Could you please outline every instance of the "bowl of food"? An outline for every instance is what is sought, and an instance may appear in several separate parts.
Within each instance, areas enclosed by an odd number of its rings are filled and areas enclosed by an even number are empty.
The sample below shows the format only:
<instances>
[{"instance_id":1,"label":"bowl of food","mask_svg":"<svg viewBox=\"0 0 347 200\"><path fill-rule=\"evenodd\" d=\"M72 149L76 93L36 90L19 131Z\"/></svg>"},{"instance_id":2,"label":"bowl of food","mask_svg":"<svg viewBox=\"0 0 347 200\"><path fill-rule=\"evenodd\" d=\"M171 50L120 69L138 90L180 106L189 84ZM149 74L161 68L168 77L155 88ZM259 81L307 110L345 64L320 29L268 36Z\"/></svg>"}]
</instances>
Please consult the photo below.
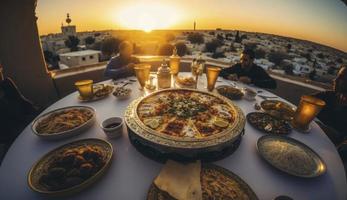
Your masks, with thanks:
<instances>
[{"instance_id":1,"label":"bowl of food","mask_svg":"<svg viewBox=\"0 0 347 200\"><path fill-rule=\"evenodd\" d=\"M287 121L291 121L292 120L295 113L296 108L292 106L287 103L277 100L265 100L260 103L261 108L267 113L277 118L282 119Z\"/></svg>"},{"instance_id":2,"label":"bowl of food","mask_svg":"<svg viewBox=\"0 0 347 200\"><path fill-rule=\"evenodd\" d=\"M98 139L84 139L65 144L53 150L46 154L33 165L28 174L28 185L32 190L41 194L56 196L69 195L81 191L101 177L110 164L113 156L113 147L109 142Z\"/></svg>"},{"instance_id":3,"label":"bowl of food","mask_svg":"<svg viewBox=\"0 0 347 200\"><path fill-rule=\"evenodd\" d=\"M131 96L131 92L132 90L128 88L122 87L116 87L113 93L113 94L116 98L121 100L129 98Z\"/></svg>"},{"instance_id":4,"label":"bowl of food","mask_svg":"<svg viewBox=\"0 0 347 200\"><path fill-rule=\"evenodd\" d=\"M241 99L244 95L240 89L230 86L226 85L221 85L223 86L218 86L216 89L218 93L232 100L237 100Z\"/></svg>"},{"instance_id":5,"label":"bowl of food","mask_svg":"<svg viewBox=\"0 0 347 200\"><path fill-rule=\"evenodd\" d=\"M192 88L192 89L196 88L196 84L197 84L196 80L194 79L195 78L190 76L186 77L182 77L178 76L175 80L175 84L180 88Z\"/></svg>"},{"instance_id":6,"label":"bowl of food","mask_svg":"<svg viewBox=\"0 0 347 200\"><path fill-rule=\"evenodd\" d=\"M93 108L86 106L69 106L71 107L66 107L54 110L44 114L36 118L32 124L32 129L33 133L40 137L44 139L60 139L73 136L79 134L88 128L94 123L95 119L95 111Z\"/></svg>"}]
</instances>

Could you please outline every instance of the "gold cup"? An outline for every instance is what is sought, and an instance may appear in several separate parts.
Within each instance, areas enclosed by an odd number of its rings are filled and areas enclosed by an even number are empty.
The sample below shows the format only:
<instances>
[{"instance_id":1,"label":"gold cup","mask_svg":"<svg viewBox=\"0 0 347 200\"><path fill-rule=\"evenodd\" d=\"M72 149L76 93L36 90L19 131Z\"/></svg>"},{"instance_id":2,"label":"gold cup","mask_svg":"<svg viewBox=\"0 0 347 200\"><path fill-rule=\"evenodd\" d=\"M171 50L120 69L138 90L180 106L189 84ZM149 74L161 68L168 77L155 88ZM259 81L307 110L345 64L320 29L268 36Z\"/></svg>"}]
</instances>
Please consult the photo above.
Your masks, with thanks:
<instances>
[{"instance_id":1,"label":"gold cup","mask_svg":"<svg viewBox=\"0 0 347 200\"><path fill-rule=\"evenodd\" d=\"M206 73L207 79L207 87L208 91L212 92L215 86L215 84L218 78L219 74L221 70L220 68L216 67L207 67Z\"/></svg>"},{"instance_id":2,"label":"gold cup","mask_svg":"<svg viewBox=\"0 0 347 200\"><path fill-rule=\"evenodd\" d=\"M298 130L304 132L308 132L309 130L309 125L311 122L317 115L325 105L324 101L319 99L312 96L309 96L305 95L301 97L300 103L294 115L294 117L292 123L293 127Z\"/></svg>"},{"instance_id":3,"label":"gold cup","mask_svg":"<svg viewBox=\"0 0 347 200\"><path fill-rule=\"evenodd\" d=\"M75 81L75 85L82 99L89 99L93 97L93 80L81 80L76 82Z\"/></svg>"},{"instance_id":4,"label":"gold cup","mask_svg":"<svg viewBox=\"0 0 347 200\"><path fill-rule=\"evenodd\" d=\"M134 68L135 73L140 85L140 89L143 90L146 85L146 83L149 79L151 66L148 64L136 64Z\"/></svg>"}]
</instances>

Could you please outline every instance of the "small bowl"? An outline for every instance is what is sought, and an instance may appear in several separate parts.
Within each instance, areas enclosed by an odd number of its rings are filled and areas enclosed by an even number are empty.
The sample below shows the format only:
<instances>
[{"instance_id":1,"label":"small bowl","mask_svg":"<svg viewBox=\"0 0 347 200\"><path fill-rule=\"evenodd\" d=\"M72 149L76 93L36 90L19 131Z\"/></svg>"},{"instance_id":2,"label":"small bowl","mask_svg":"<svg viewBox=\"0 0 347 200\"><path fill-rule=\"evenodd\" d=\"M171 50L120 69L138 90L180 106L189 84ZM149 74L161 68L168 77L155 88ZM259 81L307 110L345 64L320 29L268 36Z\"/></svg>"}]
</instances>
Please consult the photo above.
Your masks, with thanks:
<instances>
[{"instance_id":1,"label":"small bowl","mask_svg":"<svg viewBox=\"0 0 347 200\"><path fill-rule=\"evenodd\" d=\"M106 135L110 138L116 138L121 136L123 131L123 126L124 122L122 118L120 117L112 117L107 119L102 122L101 127Z\"/></svg>"},{"instance_id":2,"label":"small bowl","mask_svg":"<svg viewBox=\"0 0 347 200\"><path fill-rule=\"evenodd\" d=\"M249 88L243 88L244 98L247 100L251 101L255 100L255 98L257 94L255 91Z\"/></svg>"},{"instance_id":3,"label":"small bowl","mask_svg":"<svg viewBox=\"0 0 347 200\"><path fill-rule=\"evenodd\" d=\"M116 89L113 93L113 94L117 99L122 100L129 98L131 96L132 90L127 88L116 88ZM120 90L127 91L122 94L119 94L117 90Z\"/></svg>"}]
</instances>

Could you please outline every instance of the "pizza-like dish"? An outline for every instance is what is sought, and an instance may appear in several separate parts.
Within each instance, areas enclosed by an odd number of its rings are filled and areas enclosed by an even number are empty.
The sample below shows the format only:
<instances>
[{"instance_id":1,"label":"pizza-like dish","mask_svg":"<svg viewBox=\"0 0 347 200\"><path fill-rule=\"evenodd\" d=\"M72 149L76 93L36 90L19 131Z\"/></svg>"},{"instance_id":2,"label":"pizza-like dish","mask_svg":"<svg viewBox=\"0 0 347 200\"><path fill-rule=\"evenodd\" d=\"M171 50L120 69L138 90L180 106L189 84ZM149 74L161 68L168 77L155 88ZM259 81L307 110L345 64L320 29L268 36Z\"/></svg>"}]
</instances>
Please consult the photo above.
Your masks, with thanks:
<instances>
[{"instance_id":1,"label":"pizza-like dish","mask_svg":"<svg viewBox=\"0 0 347 200\"><path fill-rule=\"evenodd\" d=\"M137 107L137 113L139 118L143 123L146 126L160 133L172 136L194 138L202 138L214 135L219 133L231 126L235 120L235 108L222 99L216 96L197 91L187 90L171 90L169 91L163 91L142 100Z\"/></svg>"}]
</instances>

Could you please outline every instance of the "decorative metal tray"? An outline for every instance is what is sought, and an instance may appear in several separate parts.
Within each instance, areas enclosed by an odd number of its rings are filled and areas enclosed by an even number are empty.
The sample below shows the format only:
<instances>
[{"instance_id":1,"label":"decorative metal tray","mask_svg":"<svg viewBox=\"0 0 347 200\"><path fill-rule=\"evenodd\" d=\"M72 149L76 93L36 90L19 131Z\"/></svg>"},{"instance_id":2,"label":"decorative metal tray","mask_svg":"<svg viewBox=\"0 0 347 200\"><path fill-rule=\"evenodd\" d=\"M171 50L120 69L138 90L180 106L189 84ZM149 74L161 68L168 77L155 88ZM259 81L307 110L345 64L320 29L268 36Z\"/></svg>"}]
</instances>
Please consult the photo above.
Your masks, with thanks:
<instances>
[{"instance_id":1,"label":"decorative metal tray","mask_svg":"<svg viewBox=\"0 0 347 200\"><path fill-rule=\"evenodd\" d=\"M228 170L219 166L211 164L202 164L201 179L208 179L207 174L212 173L223 177L213 180L209 180L206 182L213 181L213 184L207 184L202 183L203 200L209 200L213 195L212 199L236 199L241 200L245 199L250 200L258 200L258 198L254 192L247 183L243 181L240 177ZM158 199L174 200L174 198L170 196L167 192L160 190L153 182L148 190L147 200L160 200ZM220 191L220 187L225 186L226 182L232 182L234 186L227 189L232 190L232 194L225 194L225 191ZM217 186L218 192L214 190L213 186ZM219 185L221 180L223 180L223 184ZM213 193L210 196L209 193ZM200 181L203 182L205 181Z\"/></svg>"},{"instance_id":2,"label":"decorative metal tray","mask_svg":"<svg viewBox=\"0 0 347 200\"><path fill-rule=\"evenodd\" d=\"M164 90L153 93L146 97L135 100L126 109L124 117L129 131L129 137L145 145L155 149L159 152L180 154L185 157L198 158L197 155L201 155L205 152L218 151L224 149L229 146L233 145L233 143L237 141L239 142L242 135L245 124L245 116L239 107L238 107L231 101L225 97L212 93L189 89L167 89L169 90ZM159 133L143 124L138 115L137 114L137 108L143 99L150 97L164 91L175 91L177 90L184 90L197 92L216 97L227 103L229 105L234 109L235 119L233 124L225 130L217 134L203 138L186 138L188 137L181 138Z\"/></svg>"},{"instance_id":3,"label":"decorative metal tray","mask_svg":"<svg viewBox=\"0 0 347 200\"><path fill-rule=\"evenodd\" d=\"M111 163L111 159L113 155L113 147L109 142L99 139L90 138L91 139L78 140L61 146L51 151L46 154L39 160L33 165L28 174L28 184L31 189L36 192L47 195L52 196L63 196L68 195L79 192L95 182L98 178L102 176ZM66 150L69 149L81 146L85 146L86 145L96 145L102 148L105 163L102 168L93 175L81 183L77 185L60 190L55 190L53 191L49 190L40 183L40 178L45 172L50 163L54 161L56 157Z\"/></svg>"},{"instance_id":4,"label":"decorative metal tray","mask_svg":"<svg viewBox=\"0 0 347 200\"><path fill-rule=\"evenodd\" d=\"M271 135L266 135L258 139L257 144L257 149L261 156L270 164L276 168L282 171L295 176L304 177L308 178L315 177L322 175L326 170L326 166L321 157L308 146L294 139L287 137L283 136Z\"/></svg>"}]
</instances>

